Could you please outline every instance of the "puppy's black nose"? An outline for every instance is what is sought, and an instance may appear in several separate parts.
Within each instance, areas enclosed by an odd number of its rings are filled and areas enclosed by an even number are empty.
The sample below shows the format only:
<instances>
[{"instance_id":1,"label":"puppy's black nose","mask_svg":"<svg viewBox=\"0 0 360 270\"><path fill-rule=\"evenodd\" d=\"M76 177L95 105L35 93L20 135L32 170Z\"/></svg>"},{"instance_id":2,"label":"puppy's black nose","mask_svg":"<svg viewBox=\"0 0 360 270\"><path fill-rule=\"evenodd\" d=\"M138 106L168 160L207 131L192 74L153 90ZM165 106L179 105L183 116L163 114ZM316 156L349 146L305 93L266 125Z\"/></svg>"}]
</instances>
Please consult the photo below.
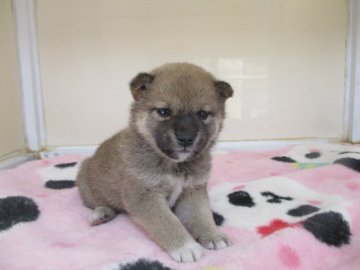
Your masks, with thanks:
<instances>
[{"instance_id":1,"label":"puppy's black nose","mask_svg":"<svg viewBox=\"0 0 360 270\"><path fill-rule=\"evenodd\" d=\"M185 147L190 146L192 145L195 139L196 135L196 133L194 132L176 132L176 138L179 144L180 145Z\"/></svg>"},{"instance_id":2,"label":"puppy's black nose","mask_svg":"<svg viewBox=\"0 0 360 270\"><path fill-rule=\"evenodd\" d=\"M175 134L175 136L179 145L184 147L191 146L194 142L197 135L199 129L199 125L195 118L185 114L180 116L176 119L174 128Z\"/></svg>"}]
</instances>

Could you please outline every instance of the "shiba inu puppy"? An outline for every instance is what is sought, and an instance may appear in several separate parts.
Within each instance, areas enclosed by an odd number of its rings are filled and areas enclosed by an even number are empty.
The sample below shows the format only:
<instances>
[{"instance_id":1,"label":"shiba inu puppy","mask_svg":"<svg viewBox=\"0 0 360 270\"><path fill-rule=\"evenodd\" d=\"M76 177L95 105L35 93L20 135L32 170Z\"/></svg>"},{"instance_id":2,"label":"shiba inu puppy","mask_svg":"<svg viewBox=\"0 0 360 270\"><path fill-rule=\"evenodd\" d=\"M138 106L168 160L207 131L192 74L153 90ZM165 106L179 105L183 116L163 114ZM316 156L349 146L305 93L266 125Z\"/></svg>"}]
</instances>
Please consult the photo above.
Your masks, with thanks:
<instances>
[{"instance_id":1,"label":"shiba inu puppy","mask_svg":"<svg viewBox=\"0 0 360 270\"><path fill-rule=\"evenodd\" d=\"M207 181L211 167L211 159L210 150L216 141L222 128L225 115L225 101L234 94L229 83L216 80L212 75L200 67L187 63L174 63L161 66L148 73L140 73L129 83L134 100L132 105L129 126L101 144L94 155L83 162L77 177L76 182L85 206L94 210L89 220L93 226L111 220L117 213L125 212L147 232L149 236L175 260L181 262L192 262L200 259L203 253L202 246L209 249L218 249L227 247L230 243L225 236L219 233L213 219L208 200Z\"/></svg>"}]
</instances>

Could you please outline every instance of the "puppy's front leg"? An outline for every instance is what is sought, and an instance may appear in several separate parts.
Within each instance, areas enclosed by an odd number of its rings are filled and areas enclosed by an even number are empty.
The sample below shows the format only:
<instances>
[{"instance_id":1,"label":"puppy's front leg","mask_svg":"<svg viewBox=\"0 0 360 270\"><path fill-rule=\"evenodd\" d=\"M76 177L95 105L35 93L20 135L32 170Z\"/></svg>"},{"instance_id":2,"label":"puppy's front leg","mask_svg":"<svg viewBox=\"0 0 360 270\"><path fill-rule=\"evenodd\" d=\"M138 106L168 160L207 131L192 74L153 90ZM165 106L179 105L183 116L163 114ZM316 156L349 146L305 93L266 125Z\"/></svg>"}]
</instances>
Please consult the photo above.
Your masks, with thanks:
<instances>
[{"instance_id":1,"label":"puppy's front leg","mask_svg":"<svg viewBox=\"0 0 360 270\"><path fill-rule=\"evenodd\" d=\"M175 213L184 225L193 236L197 240L205 247L209 249L220 249L229 246L230 242L225 236L219 233L213 218L209 203L207 191L205 185L189 188L184 191L176 203Z\"/></svg>"},{"instance_id":2,"label":"puppy's front leg","mask_svg":"<svg viewBox=\"0 0 360 270\"><path fill-rule=\"evenodd\" d=\"M155 192L148 192L139 198L129 203L127 207L127 210L134 221L144 228L145 230L156 243L169 253L170 256L175 260L179 262L193 262L198 260L202 257L203 253L202 247L197 243L194 240L170 209L165 198Z\"/></svg>"}]
</instances>

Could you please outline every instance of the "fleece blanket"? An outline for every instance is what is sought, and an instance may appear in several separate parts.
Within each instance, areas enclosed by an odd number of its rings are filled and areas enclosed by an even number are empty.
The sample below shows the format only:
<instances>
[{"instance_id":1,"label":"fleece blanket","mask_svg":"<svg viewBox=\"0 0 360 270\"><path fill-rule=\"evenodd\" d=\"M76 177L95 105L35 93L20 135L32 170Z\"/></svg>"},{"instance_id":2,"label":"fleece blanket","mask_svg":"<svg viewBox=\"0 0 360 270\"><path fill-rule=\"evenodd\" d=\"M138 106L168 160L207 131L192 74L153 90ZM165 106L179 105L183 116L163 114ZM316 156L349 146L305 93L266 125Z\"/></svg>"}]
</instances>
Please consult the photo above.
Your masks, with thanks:
<instances>
[{"instance_id":1,"label":"fleece blanket","mask_svg":"<svg viewBox=\"0 0 360 270\"><path fill-rule=\"evenodd\" d=\"M182 264L174 262L137 226L123 213L107 224L91 227L87 221L91 211L82 205L74 180L78 168L83 156L70 155L30 162L10 170L0 171L0 270L62 270L66 269L131 270L147 269L158 270L181 269L212 270L307 269L341 270L360 269L360 147L336 144L321 144L316 145L304 145L268 151L257 151L215 152L213 156L213 166L209 184L210 201L215 221L221 231L229 236L232 242L230 247L216 251L206 250L203 258L195 263Z\"/></svg>"}]
</instances>

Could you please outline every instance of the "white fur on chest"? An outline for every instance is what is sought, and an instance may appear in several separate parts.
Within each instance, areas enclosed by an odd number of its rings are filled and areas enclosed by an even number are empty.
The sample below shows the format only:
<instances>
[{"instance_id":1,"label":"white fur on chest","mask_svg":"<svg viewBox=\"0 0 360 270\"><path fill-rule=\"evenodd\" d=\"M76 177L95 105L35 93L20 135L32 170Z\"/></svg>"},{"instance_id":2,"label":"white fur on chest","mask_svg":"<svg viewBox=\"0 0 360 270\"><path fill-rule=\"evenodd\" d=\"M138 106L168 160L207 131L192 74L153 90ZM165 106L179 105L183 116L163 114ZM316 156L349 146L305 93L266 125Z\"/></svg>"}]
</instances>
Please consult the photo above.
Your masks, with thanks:
<instances>
[{"instance_id":1,"label":"white fur on chest","mask_svg":"<svg viewBox=\"0 0 360 270\"><path fill-rule=\"evenodd\" d=\"M180 177L176 177L170 176L168 179L171 190L167 200L170 207L173 207L181 194L185 185L184 180L184 178Z\"/></svg>"},{"instance_id":2,"label":"white fur on chest","mask_svg":"<svg viewBox=\"0 0 360 270\"><path fill-rule=\"evenodd\" d=\"M206 184L208 176L207 174L202 177L198 179L197 178L196 184L194 182L194 178L190 177L187 178L183 177L178 177L170 175L166 178L166 183L169 187L170 193L167 197L167 200L170 207L173 207L185 188L191 188L195 185L202 185Z\"/></svg>"},{"instance_id":3,"label":"white fur on chest","mask_svg":"<svg viewBox=\"0 0 360 270\"><path fill-rule=\"evenodd\" d=\"M169 197L168 199L168 203L170 207L173 207L181 194L183 190L183 185L179 185L181 184L177 185L176 185L172 191L172 192Z\"/></svg>"}]
</instances>

